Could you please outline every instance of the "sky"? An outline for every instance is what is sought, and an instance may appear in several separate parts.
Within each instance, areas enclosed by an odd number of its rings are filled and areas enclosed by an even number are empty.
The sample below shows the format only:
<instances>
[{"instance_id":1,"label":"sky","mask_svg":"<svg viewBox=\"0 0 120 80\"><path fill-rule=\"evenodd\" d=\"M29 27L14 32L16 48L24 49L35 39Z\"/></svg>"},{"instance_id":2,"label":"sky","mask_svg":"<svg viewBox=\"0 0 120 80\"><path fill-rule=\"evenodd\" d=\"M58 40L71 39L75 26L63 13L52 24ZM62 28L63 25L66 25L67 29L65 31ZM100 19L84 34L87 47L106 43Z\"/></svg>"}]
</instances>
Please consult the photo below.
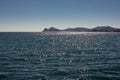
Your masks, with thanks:
<instances>
[{"instance_id":1,"label":"sky","mask_svg":"<svg viewBox=\"0 0 120 80\"><path fill-rule=\"evenodd\" d=\"M64 29L69 27L73 28L74 27L83 27L92 28L98 26L110 26L118 28L120 28L120 0L0 0L0 32L39 32L43 30L44 28L55 27L59 29Z\"/></svg>"}]
</instances>

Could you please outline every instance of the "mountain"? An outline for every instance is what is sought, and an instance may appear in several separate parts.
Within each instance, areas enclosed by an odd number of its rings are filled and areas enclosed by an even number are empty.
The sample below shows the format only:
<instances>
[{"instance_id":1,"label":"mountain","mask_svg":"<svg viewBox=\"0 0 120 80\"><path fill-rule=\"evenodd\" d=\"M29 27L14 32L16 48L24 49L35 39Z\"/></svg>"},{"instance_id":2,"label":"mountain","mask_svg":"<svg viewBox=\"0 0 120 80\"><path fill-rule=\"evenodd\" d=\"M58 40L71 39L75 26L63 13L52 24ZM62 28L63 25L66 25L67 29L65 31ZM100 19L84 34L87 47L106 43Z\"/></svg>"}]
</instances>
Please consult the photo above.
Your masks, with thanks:
<instances>
[{"instance_id":1,"label":"mountain","mask_svg":"<svg viewBox=\"0 0 120 80\"><path fill-rule=\"evenodd\" d=\"M110 26L100 26L90 29L82 27L70 28L69 28L62 30L56 29L58 28L50 27L49 29L45 28L43 31L43 32L52 31L66 31L79 32L120 32L120 28L114 28Z\"/></svg>"},{"instance_id":2,"label":"mountain","mask_svg":"<svg viewBox=\"0 0 120 80\"><path fill-rule=\"evenodd\" d=\"M95 32L97 31L102 32L112 32L116 29L110 26L99 26L97 27L92 29L92 31L96 31Z\"/></svg>"},{"instance_id":3,"label":"mountain","mask_svg":"<svg viewBox=\"0 0 120 80\"><path fill-rule=\"evenodd\" d=\"M50 29L46 28L42 31L44 32L49 31L61 31L59 29L52 27L48 28Z\"/></svg>"},{"instance_id":4,"label":"mountain","mask_svg":"<svg viewBox=\"0 0 120 80\"><path fill-rule=\"evenodd\" d=\"M62 31L80 31L81 32L86 31L90 31L90 29L81 27L76 27L78 28L68 28Z\"/></svg>"}]
</instances>

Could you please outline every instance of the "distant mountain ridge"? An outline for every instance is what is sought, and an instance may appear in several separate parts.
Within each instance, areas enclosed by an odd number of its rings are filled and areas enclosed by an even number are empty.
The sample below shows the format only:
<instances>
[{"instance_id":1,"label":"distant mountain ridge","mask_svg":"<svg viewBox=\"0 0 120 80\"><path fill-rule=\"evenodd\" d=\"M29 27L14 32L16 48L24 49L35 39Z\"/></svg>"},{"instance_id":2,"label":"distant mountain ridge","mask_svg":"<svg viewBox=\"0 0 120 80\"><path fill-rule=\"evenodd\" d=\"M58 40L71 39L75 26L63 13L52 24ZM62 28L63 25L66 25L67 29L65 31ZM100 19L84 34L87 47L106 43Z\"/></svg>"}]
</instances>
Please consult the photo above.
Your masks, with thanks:
<instances>
[{"instance_id":1,"label":"distant mountain ridge","mask_svg":"<svg viewBox=\"0 0 120 80\"><path fill-rule=\"evenodd\" d=\"M120 28L114 28L110 26L97 26L99 27L91 28L92 29L82 27L70 28L69 28L62 30L52 27L48 28L45 28L42 32L55 31L66 31L79 32L120 32Z\"/></svg>"},{"instance_id":2,"label":"distant mountain ridge","mask_svg":"<svg viewBox=\"0 0 120 80\"><path fill-rule=\"evenodd\" d=\"M53 27L48 28L50 29L46 28L43 30L44 32L47 31L62 31L58 29Z\"/></svg>"}]
</instances>

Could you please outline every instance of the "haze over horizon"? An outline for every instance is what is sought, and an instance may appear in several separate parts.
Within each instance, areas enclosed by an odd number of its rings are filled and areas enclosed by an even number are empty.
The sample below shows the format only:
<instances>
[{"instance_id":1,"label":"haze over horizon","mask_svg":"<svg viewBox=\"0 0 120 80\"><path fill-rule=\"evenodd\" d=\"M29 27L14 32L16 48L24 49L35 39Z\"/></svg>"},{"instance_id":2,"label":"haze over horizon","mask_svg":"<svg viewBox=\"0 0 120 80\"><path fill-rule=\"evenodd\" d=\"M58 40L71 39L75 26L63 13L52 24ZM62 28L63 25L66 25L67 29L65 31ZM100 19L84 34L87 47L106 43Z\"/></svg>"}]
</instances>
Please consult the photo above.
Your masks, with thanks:
<instances>
[{"instance_id":1,"label":"haze over horizon","mask_svg":"<svg viewBox=\"0 0 120 80\"><path fill-rule=\"evenodd\" d=\"M41 31L45 28L48 28L52 26L59 29L64 29L70 27L83 27L90 28L98 26L110 26L118 28L120 28L120 4L120 0L0 0L0 32L8 31L11 32L18 32L16 31L25 32L23 31L29 32L33 31L31 32Z\"/></svg>"}]
</instances>

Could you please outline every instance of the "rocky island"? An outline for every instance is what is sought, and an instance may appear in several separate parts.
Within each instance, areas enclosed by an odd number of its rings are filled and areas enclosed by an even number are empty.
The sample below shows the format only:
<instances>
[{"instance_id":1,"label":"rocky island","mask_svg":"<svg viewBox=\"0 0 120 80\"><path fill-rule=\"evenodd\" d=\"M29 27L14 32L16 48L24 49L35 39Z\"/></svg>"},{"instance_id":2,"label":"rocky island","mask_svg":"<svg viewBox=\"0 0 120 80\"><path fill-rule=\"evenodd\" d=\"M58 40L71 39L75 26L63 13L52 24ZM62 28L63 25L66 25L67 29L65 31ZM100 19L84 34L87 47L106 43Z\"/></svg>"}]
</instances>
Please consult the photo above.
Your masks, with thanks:
<instances>
[{"instance_id":1,"label":"rocky island","mask_svg":"<svg viewBox=\"0 0 120 80\"><path fill-rule=\"evenodd\" d=\"M91 28L78 27L74 28L69 28L62 30L52 27L48 28L45 28L42 32L55 31L64 31L77 32L120 32L120 28L116 28L109 26L99 26L97 27L89 29Z\"/></svg>"}]
</instances>

